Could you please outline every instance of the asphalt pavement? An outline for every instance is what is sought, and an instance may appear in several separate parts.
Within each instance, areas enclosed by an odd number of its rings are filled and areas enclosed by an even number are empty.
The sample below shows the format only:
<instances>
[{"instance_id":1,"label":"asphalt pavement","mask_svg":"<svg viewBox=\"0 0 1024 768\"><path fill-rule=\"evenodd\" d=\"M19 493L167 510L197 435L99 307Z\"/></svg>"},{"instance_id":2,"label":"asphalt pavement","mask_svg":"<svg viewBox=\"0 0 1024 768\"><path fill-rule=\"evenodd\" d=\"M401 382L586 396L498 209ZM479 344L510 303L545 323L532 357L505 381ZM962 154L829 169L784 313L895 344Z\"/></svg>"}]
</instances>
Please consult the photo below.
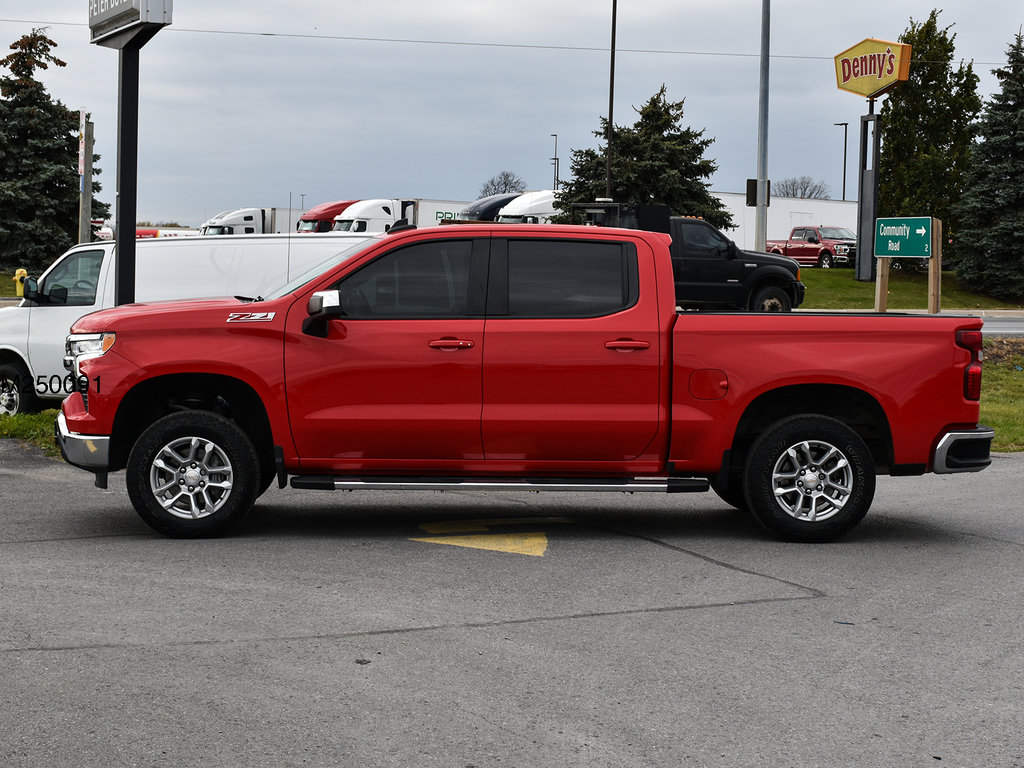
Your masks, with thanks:
<instances>
[{"instance_id":1,"label":"asphalt pavement","mask_svg":"<svg viewBox=\"0 0 1024 768\"><path fill-rule=\"evenodd\" d=\"M825 546L779 543L712 495L533 494L269 491L235 537L179 542L154 535L134 514L117 473L106 491L93 488L90 476L14 441L0 439L0 765L21 766L474 766L1024 766L1024 594L1024 454L998 454L991 468L975 475L880 478L874 506L865 521L843 541Z\"/></svg>"}]
</instances>

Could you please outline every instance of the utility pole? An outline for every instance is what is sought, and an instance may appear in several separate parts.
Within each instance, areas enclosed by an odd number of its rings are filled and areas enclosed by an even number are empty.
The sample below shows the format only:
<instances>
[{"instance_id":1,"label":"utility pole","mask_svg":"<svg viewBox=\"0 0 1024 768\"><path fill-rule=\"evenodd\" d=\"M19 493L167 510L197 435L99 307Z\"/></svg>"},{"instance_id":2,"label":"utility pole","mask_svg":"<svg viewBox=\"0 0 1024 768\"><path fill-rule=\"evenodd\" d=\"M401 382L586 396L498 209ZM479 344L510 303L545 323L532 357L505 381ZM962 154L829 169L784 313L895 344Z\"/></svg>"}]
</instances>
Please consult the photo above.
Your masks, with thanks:
<instances>
[{"instance_id":1,"label":"utility pole","mask_svg":"<svg viewBox=\"0 0 1024 768\"><path fill-rule=\"evenodd\" d=\"M768 100L770 33L770 0L762 0L762 16L760 65L760 80L757 173L756 183L757 187L755 217L755 251L766 251L767 231L768 183L767 160L768 130Z\"/></svg>"},{"instance_id":2,"label":"utility pole","mask_svg":"<svg viewBox=\"0 0 1024 768\"><path fill-rule=\"evenodd\" d=\"M611 199L612 195L611 191L612 185L611 176L612 154L614 86L615 66L616 34L617 0L612 0L612 12L610 58L610 74L608 119L606 143L606 198Z\"/></svg>"},{"instance_id":3,"label":"utility pole","mask_svg":"<svg viewBox=\"0 0 1024 768\"><path fill-rule=\"evenodd\" d=\"M848 135L848 122L836 122L834 126L842 126L844 130L843 171L842 194L842 201L846 200L847 161Z\"/></svg>"},{"instance_id":4,"label":"utility pole","mask_svg":"<svg viewBox=\"0 0 1024 768\"><path fill-rule=\"evenodd\" d=\"M93 152L93 123L89 121L83 108L80 114L80 146L79 153L80 193L78 243L90 243L92 239L91 219L92 215L92 174Z\"/></svg>"}]
</instances>

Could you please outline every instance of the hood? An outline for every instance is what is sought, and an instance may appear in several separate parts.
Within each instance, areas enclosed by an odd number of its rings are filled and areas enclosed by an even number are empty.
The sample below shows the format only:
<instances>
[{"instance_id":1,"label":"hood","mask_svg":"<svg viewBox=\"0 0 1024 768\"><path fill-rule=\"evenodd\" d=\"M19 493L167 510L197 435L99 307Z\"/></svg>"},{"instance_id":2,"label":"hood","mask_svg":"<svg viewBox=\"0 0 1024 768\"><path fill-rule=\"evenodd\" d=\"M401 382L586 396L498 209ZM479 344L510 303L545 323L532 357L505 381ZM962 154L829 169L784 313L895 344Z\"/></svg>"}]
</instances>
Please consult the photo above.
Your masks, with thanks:
<instances>
[{"instance_id":1,"label":"hood","mask_svg":"<svg viewBox=\"0 0 1024 768\"><path fill-rule=\"evenodd\" d=\"M116 330L122 328L143 329L149 327L165 327L172 325L195 327L202 324L226 322L233 314L246 315L268 314L267 305L276 302L244 301L236 297L217 297L197 299L135 303L104 309L85 315L75 322L72 332L96 332Z\"/></svg>"}]
</instances>

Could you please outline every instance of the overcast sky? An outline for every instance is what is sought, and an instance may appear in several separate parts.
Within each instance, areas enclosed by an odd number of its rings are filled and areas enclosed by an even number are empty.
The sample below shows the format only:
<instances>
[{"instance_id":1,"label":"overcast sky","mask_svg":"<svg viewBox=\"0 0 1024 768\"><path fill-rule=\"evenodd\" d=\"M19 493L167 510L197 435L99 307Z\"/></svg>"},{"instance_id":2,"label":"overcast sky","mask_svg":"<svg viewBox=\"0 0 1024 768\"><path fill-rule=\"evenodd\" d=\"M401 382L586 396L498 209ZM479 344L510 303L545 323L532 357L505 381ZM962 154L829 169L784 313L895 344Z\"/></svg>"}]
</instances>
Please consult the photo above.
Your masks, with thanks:
<instances>
[{"instance_id":1,"label":"overcast sky","mask_svg":"<svg viewBox=\"0 0 1024 768\"><path fill-rule=\"evenodd\" d=\"M530 189L552 188L555 133L563 178L568 177L570 149L598 146L593 133L608 107L611 0L461 0L346 2L335 0L175 0L172 25L160 31L141 51L138 218L197 226L220 210L248 206L308 206L330 200L404 196L474 201L483 182L504 169L521 175ZM614 123L633 124L638 107L665 83L670 100L685 100L684 123L715 140L706 154L719 164L711 189L738 193L756 172L761 4L760 0L618 0ZM769 178L808 175L828 183L835 199L842 197L843 129L833 123L850 123L847 198L855 198L859 119L868 110L865 99L836 89L833 56L868 37L896 41L911 20L924 21L935 4L918 0L860 0L843 4L814 0L777 0L771 3ZM88 0L46 0L34 3L0 0L0 51L36 26L46 27L67 67L40 73L49 93L74 110L84 107L92 112L104 188L100 199L115 201L118 51L88 43ZM1021 0L946 0L939 19L956 34L956 60L973 61L983 99L998 89L990 70L1005 64L1007 47L1024 22Z\"/></svg>"}]
</instances>

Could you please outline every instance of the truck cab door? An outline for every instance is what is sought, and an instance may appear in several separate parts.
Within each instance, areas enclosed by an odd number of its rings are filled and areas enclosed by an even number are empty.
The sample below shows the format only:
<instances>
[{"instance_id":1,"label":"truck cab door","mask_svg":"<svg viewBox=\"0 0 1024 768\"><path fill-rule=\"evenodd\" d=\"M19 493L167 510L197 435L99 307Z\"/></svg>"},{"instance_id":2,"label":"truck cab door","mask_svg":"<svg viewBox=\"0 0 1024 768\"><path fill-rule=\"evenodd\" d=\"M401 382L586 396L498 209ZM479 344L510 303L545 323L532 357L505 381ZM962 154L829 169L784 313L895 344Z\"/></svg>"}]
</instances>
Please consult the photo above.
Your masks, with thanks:
<instances>
[{"instance_id":1,"label":"truck cab door","mask_svg":"<svg viewBox=\"0 0 1024 768\"><path fill-rule=\"evenodd\" d=\"M684 220L680 229L682 243L674 243L674 266L677 302L684 304L722 304L732 306L740 306L743 293L743 284L748 269L733 243L716 229L705 222L697 220Z\"/></svg>"},{"instance_id":2,"label":"truck cab door","mask_svg":"<svg viewBox=\"0 0 1024 768\"><path fill-rule=\"evenodd\" d=\"M66 337L73 323L80 317L103 307L104 284L109 270L104 270L105 248L98 247L71 251L57 261L38 281L36 299L25 303L29 313L28 334L28 359L34 378L33 383L37 396L62 399L73 391L72 377L63 367Z\"/></svg>"},{"instance_id":3,"label":"truck cab door","mask_svg":"<svg viewBox=\"0 0 1024 768\"><path fill-rule=\"evenodd\" d=\"M338 313L315 332L308 322L305 297L289 313L285 352L288 409L295 445L304 468L322 471L401 470L405 461L422 470L425 462L437 462L431 466L457 469L462 462L482 459L480 418L487 239L432 239L415 242L383 253L330 286L339 303Z\"/></svg>"},{"instance_id":4,"label":"truck cab door","mask_svg":"<svg viewBox=\"0 0 1024 768\"><path fill-rule=\"evenodd\" d=\"M653 255L646 245L595 240L532 239L527 237L493 241L483 367L483 442L487 461L512 462L517 467L535 467L540 471L557 471L560 462L570 462L577 471L581 461L617 463L645 460L659 433L662 351Z\"/></svg>"}]
</instances>

